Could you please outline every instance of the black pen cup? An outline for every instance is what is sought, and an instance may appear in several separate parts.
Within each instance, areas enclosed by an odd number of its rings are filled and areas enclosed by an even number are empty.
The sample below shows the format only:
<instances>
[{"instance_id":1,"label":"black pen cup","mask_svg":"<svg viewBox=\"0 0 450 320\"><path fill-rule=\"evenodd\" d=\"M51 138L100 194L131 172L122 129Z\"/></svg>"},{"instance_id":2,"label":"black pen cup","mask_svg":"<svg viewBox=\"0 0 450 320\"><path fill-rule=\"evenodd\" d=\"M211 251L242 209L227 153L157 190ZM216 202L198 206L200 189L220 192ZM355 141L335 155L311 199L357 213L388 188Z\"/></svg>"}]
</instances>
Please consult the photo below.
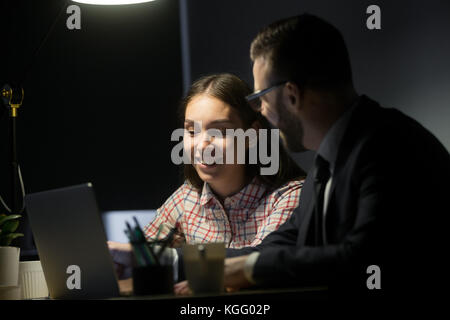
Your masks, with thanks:
<instances>
[{"instance_id":1,"label":"black pen cup","mask_svg":"<svg viewBox=\"0 0 450 320\"><path fill-rule=\"evenodd\" d=\"M171 265L150 265L148 266L142 266L134 267L132 271L133 285L133 291L135 295L150 295L169 294L173 294L174 279L173 266Z\"/></svg>"}]
</instances>

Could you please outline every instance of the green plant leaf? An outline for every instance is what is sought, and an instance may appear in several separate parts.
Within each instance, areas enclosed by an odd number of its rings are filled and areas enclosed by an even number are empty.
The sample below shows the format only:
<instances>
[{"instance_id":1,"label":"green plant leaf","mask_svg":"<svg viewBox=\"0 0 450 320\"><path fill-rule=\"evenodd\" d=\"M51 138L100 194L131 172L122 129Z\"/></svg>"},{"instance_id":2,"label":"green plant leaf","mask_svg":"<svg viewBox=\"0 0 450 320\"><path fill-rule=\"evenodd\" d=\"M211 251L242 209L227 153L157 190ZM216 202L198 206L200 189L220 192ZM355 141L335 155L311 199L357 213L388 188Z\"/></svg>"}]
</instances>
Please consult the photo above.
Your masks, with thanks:
<instances>
[{"instance_id":1,"label":"green plant leaf","mask_svg":"<svg viewBox=\"0 0 450 320\"><path fill-rule=\"evenodd\" d=\"M0 226L4 223L8 221L17 219L21 217L21 215L14 214L12 215L7 215L3 214L1 215L0 216Z\"/></svg>"},{"instance_id":2,"label":"green plant leaf","mask_svg":"<svg viewBox=\"0 0 450 320\"><path fill-rule=\"evenodd\" d=\"M21 237L25 235L21 233L10 233L5 235L0 236L0 246L9 246L13 240L19 237Z\"/></svg>"},{"instance_id":3,"label":"green plant leaf","mask_svg":"<svg viewBox=\"0 0 450 320\"><path fill-rule=\"evenodd\" d=\"M15 220L11 220L4 223L1 229L2 229L2 234L12 233L15 232L19 225L19 221Z\"/></svg>"}]
</instances>

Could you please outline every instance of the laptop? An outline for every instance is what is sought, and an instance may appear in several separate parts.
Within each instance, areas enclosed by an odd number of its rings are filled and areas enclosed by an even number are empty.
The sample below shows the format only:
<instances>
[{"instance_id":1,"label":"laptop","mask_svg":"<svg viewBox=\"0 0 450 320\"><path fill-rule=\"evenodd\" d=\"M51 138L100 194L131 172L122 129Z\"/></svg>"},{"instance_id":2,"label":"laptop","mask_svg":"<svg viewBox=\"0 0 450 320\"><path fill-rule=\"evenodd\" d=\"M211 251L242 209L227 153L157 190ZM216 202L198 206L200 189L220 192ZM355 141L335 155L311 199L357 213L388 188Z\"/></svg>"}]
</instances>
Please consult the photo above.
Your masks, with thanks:
<instances>
[{"instance_id":1,"label":"laptop","mask_svg":"<svg viewBox=\"0 0 450 320\"><path fill-rule=\"evenodd\" d=\"M79 185L30 194L25 197L25 203L36 245L51 298L58 299L90 299L114 297L119 296L119 289L112 259L107 244L106 237L92 184L87 183Z\"/></svg>"}]
</instances>

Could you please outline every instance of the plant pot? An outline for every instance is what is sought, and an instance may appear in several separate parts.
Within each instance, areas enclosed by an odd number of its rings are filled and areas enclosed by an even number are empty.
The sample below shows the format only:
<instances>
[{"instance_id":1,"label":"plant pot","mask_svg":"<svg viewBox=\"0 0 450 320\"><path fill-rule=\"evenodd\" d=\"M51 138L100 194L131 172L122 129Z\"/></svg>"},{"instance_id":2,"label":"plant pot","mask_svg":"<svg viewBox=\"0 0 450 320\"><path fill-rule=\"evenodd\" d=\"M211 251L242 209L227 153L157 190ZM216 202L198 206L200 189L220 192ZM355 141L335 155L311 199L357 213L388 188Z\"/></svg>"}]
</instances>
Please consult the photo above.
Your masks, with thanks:
<instances>
[{"instance_id":1,"label":"plant pot","mask_svg":"<svg viewBox=\"0 0 450 320\"><path fill-rule=\"evenodd\" d=\"M46 282L41 263L38 259L37 261L23 261L19 263L19 285L21 288L21 298L26 299L43 298L48 297L49 294Z\"/></svg>"},{"instance_id":2,"label":"plant pot","mask_svg":"<svg viewBox=\"0 0 450 320\"><path fill-rule=\"evenodd\" d=\"M0 246L0 287L7 287L18 286L19 265L20 253L20 248L16 247L8 246Z\"/></svg>"}]
</instances>

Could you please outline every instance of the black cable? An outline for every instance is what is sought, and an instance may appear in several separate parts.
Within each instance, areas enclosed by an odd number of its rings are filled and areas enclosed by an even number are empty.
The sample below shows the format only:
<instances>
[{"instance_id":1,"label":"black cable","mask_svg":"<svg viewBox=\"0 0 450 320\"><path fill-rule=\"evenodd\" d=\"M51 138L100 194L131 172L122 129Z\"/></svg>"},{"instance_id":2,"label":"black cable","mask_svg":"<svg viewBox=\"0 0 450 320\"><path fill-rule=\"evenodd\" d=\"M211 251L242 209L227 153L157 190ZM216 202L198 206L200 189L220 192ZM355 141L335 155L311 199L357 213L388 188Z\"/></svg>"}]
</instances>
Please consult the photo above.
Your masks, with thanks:
<instances>
[{"instance_id":1,"label":"black cable","mask_svg":"<svg viewBox=\"0 0 450 320\"><path fill-rule=\"evenodd\" d=\"M33 66L40 51L46 42L56 25L60 17L65 10L69 0L65 0L62 5L58 14L45 35L41 41L33 56L31 57L30 61L24 70L20 81L20 84L22 87Z\"/></svg>"}]
</instances>

